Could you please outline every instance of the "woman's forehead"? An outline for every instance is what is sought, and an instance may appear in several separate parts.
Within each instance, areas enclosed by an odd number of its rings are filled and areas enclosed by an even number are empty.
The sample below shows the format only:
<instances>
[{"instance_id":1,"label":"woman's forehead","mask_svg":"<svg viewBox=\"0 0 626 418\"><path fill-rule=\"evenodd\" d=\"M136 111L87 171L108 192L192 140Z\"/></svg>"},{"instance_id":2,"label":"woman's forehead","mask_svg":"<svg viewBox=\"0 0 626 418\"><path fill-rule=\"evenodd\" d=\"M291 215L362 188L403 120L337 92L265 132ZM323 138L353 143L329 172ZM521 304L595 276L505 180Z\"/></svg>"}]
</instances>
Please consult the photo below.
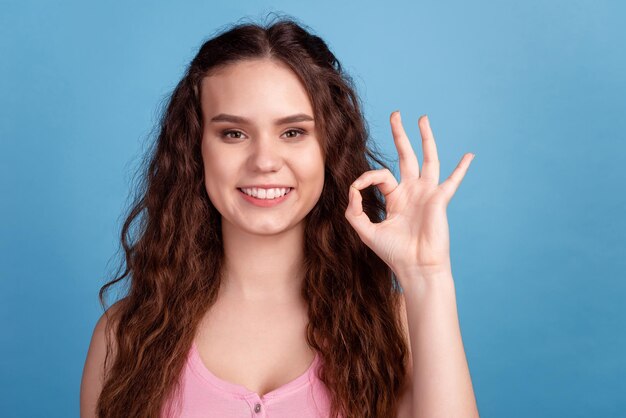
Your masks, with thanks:
<instances>
[{"instance_id":1,"label":"woman's forehead","mask_svg":"<svg viewBox=\"0 0 626 418\"><path fill-rule=\"evenodd\" d=\"M218 114L231 114L253 119L257 117L271 120L299 113L313 115L312 105L305 88L295 73L289 69L266 60L251 62L245 61L240 63L228 65L231 69L226 68L203 79L201 99L203 109L207 118L212 118Z\"/></svg>"}]
</instances>

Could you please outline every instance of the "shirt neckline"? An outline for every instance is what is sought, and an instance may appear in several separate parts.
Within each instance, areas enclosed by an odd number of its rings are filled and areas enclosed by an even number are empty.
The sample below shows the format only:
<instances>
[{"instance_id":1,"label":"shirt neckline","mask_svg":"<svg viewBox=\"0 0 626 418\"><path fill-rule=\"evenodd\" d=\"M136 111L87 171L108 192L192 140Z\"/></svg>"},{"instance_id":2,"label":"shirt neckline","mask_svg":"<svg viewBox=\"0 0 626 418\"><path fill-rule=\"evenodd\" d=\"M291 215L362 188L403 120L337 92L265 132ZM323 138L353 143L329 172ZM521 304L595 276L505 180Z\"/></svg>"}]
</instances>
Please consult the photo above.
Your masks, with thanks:
<instances>
[{"instance_id":1,"label":"shirt neckline","mask_svg":"<svg viewBox=\"0 0 626 418\"><path fill-rule=\"evenodd\" d=\"M212 373L203 362L196 345L195 341L193 341L190 356L190 363L193 368L205 381L214 386L237 397L249 398L270 399L281 397L289 393L297 390L310 383L319 362L319 354L316 350L314 359L305 372L299 376L267 393L262 396L242 385L221 379Z\"/></svg>"}]
</instances>

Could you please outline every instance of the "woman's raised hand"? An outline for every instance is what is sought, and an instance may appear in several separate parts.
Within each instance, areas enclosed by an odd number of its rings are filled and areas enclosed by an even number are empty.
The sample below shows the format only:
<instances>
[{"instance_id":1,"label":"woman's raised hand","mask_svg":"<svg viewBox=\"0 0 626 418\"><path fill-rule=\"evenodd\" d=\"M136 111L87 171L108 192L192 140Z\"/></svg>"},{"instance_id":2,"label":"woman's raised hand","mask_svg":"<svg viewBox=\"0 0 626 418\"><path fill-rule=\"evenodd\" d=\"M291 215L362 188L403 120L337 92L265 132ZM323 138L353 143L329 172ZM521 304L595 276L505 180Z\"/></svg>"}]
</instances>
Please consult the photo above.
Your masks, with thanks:
<instances>
[{"instance_id":1,"label":"woman's raised hand","mask_svg":"<svg viewBox=\"0 0 626 418\"><path fill-rule=\"evenodd\" d=\"M400 112L396 111L391 114L390 120L392 132L399 157L399 164L401 180L399 184L391 172L385 169L367 171L357 178L350 187L349 194L350 201L345 213L347 219L364 243L389 265L399 279L403 277L426 276L432 274L451 273L449 233L446 208L465 175L474 155L470 153L465 154L453 172L443 183L439 184L440 166L434 137L431 130L427 116L422 116L418 122L422 139L422 145L424 157L421 173L418 160L402 125ZM384 196L386 204L386 219L379 223L373 223L363 211L361 190L371 185L376 185ZM401 282L403 289L406 284Z\"/></svg>"}]
</instances>

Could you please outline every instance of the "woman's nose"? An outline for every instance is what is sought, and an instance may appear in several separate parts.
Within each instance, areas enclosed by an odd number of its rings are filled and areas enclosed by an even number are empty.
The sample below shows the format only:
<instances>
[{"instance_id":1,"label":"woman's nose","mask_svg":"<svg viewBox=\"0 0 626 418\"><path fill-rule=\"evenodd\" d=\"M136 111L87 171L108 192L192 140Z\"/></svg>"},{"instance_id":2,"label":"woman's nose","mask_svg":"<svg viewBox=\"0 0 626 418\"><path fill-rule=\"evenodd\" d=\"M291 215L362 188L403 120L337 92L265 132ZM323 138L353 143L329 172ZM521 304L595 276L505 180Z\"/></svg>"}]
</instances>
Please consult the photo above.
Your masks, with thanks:
<instances>
[{"instance_id":1,"label":"woman's nose","mask_svg":"<svg viewBox=\"0 0 626 418\"><path fill-rule=\"evenodd\" d=\"M251 154L249 159L254 170L263 171L276 171L282 166L282 158L279 144L276 139L269 135L260 135L253 143Z\"/></svg>"}]
</instances>

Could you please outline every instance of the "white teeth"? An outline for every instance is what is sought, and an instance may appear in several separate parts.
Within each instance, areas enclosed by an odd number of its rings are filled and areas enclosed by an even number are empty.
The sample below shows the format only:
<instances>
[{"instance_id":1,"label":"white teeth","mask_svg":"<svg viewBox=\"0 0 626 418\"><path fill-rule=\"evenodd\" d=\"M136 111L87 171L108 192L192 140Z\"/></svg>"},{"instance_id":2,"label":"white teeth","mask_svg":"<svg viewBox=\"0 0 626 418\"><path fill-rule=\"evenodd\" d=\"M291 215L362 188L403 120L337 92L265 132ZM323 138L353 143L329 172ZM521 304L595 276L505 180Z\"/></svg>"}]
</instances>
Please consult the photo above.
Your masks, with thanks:
<instances>
[{"instance_id":1,"label":"white teeth","mask_svg":"<svg viewBox=\"0 0 626 418\"><path fill-rule=\"evenodd\" d=\"M246 188L241 190L246 194L255 197L259 199L263 199L270 200L276 198L281 197L289 192L292 188L274 188L270 189L254 188Z\"/></svg>"}]
</instances>

